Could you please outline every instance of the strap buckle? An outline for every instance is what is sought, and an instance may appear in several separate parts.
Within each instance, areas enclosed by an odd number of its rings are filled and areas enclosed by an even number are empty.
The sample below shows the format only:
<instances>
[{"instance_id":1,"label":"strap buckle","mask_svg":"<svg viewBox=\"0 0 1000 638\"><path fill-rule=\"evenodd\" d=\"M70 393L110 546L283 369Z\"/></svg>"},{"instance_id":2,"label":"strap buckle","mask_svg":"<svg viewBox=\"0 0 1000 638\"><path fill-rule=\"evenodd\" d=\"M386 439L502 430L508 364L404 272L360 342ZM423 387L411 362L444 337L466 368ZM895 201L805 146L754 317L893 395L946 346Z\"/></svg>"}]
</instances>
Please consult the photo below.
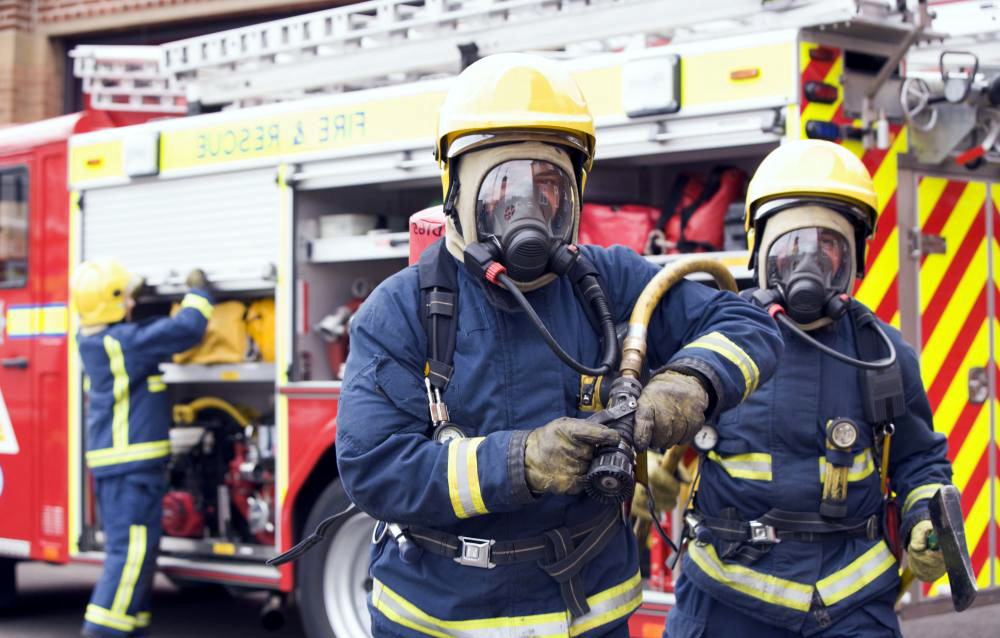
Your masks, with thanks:
<instances>
[{"instance_id":1,"label":"strap buckle","mask_svg":"<svg viewBox=\"0 0 1000 638\"><path fill-rule=\"evenodd\" d=\"M866 525L866 534L867 540L873 541L881 538L881 522L879 514L874 514L868 518Z\"/></svg>"},{"instance_id":2,"label":"strap buckle","mask_svg":"<svg viewBox=\"0 0 1000 638\"><path fill-rule=\"evenodd\" d=\"M751 543L768 544L775 544L781 542L774 527L752 519L749 523L749 540Z\"/></svg>"},{"instance_id":3,"label":"strap buckle","mask_svg":"<svg viewBox=\"0 0 1000 638\"><path fill-rule=\"evenodd\" d=\"M496 564L490 561L490 557L491 547L497 542L493 539L485 539L461 536L457 536L460 542L460 555L454 558L454 561L465 566L489 569L495 568Z\"/></svg>"}]
</instances>

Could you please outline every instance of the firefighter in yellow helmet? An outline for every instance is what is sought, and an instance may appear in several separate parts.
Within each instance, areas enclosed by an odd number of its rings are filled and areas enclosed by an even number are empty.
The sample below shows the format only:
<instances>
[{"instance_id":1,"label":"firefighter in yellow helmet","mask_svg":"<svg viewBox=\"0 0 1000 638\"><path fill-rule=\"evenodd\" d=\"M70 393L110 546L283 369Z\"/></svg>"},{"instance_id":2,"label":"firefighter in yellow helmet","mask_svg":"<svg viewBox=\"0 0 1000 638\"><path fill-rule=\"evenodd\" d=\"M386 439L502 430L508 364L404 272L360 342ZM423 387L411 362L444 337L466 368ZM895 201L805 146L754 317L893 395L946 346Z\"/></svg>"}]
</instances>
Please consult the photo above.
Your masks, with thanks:
<instances>
[{"instance_id":1,"label":"firefighter in yellow helmet","mask_svg":"<svg viewBox=\"0 0 1000 638\"><path fill-rule=\"evenodd\" d=\"M713 637L872 636L901 635L893 608L900 580L898 569L904 547L915 575L928 583L944 575L943 557L929 540L928 499L952 478L944 437L935 432L916 357L899 333L850 296L865 267L865 244L877 224L877 199L871 177L859 158L831 142L806 140L783 144L764 159L747 189L746 224L758 288L743 293L778 319L786 348L774 376L737 408L723 413L714 429L694 441L704 456L693 509L686 517L689 539L677 591L677 605L671 610L664 635L673 638ZM889 479L885 494L881 476Z\"/></svg>"},{"instance_id":2,"label":"firefighter in yellow helmet","mask_svg":"<svg viewBox=\"0 0 1000 638\"><path fill-rule=\"evenodd\" d=\"M617 445L619 433L586 418L580 399L581 376L611 370L617 357L616 323L624 322L641 290L658 269L628 249L575 246L584 184L596 151L593 118L575 81L560 63L536 56L504 53L475 62L456 79L440 110L437 146L448 218L445 239L426 249L418 266L393 275L374 291L351 322L351 344L338 415L338 466L343 487L359 508L381 521L372 555L371 627L375 636L469 635L500 636L627 636L627 618L642 600L636 542L616 507L584 494L584 479L596 447ZM734 405L772 371L777 355L777 330L764 312L730 294L685 281L670 291L649 326L650 361L657 371L638 401L634 442L640 452L688 440L706 418Z\"/></svg>"},{"instance_id":3,"label":"firefighter in yellow helmet","mask_svg":"<svg viewBox=\"0 0 1000 638\"><path fill-rule=\"evenodd\" d=\"M170 411L158 365L172 354L190 348L202 340L212 309L212 297L203 271L195 269L187 276L188 291L176 316L140 322L130 322L135 293L143 281L114 259L96 259L79 264L71 283L72 302L80 318L79 351L90 384L86 417L86 462L94 478L96 500L105 538L105 566L85 612L82 636L113 638L146 634L150 620L150 597L161 530L161 499L165 490L165 470L170 451L169 439Z\"/></svg>"}]
</instances>

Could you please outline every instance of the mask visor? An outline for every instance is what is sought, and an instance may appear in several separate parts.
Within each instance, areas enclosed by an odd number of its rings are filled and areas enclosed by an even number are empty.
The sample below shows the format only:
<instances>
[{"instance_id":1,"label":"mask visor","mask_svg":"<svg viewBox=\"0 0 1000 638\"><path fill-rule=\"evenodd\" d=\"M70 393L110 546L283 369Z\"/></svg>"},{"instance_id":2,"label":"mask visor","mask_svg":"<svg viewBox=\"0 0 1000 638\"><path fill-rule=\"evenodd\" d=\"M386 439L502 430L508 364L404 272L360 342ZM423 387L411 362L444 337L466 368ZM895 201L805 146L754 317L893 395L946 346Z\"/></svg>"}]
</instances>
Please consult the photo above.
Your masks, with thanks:
<instances>
[{"instance_id":1,"label":"mask visor","mask_svg":"<svg viewBox=\"0 0 1000 638\"><path fill-rule=\"evenodd\" d=\"M527 220L539 222L548 228L553 238L568 240L572 231L576 192L573 180L559 167L549 161L524 159L507 161L492 168L482 180L476 201L476 221L478 236L482 239L493 236L502 239L512 227L520 226Z\"/></svg>"},{"instance_id":2,"label":"mask visor","mask_svg":"<svg viewBox=\"0 0 1000 638\"><path fill-rule=\"evenodd\" d=\"M820 278L828 292L847 292L849 283L851 257L849 243L839 232L827 228L809 227L790 231L780 236L772 243L768 252L766 263L767 280L770 286L780 285L787 286L797 277L807 273Z\"/></svg>"}]
</instances>

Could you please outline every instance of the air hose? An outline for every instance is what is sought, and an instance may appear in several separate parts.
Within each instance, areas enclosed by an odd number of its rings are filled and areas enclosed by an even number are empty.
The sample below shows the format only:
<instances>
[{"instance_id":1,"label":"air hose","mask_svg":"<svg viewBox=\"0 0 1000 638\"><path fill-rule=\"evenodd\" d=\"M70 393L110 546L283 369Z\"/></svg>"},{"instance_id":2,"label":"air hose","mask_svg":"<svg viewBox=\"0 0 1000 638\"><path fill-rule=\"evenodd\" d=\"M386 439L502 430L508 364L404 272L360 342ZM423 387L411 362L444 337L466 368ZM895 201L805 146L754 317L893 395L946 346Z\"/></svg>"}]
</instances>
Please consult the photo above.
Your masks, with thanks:
<instances>
[{"instance_id":1,"label":"air hose","mask_svg":"<svg viewBox=\"0 0 1000 638\"><path fill-rule=\"evenodd\" d=\"M889 350L889 354L885 358L869 362L847 356L825 345L812 337L787 316L781 306L776 306L776 310L768 309L774 318L792 331L798 337L832 358L852 366L867 370L880 370L892 366L896 361L896 350L893 343L877 321L870 322L872 327Z\"/></svg>"},{"instance_id":2,"label":"air hose","mask_svg":"<svg viewBox=\"0 0 1000 638\"><path fill-rule=\"evenodd\" d=\"M595 277L588 275L581 280L581 287L597 317L602 329L602 343L604 351L601 364L596 368L590 368L574 360L556 341L513 280L504 273L500 273L495 277L517 301L551 349L561 361L582 375L602 376L610 372L618 354L616 330L610 308ZM595 291L592 295L589 291Z\"/></svg>"},{"instance_id":3,"label":"air hose","mask_svg":"<svg viewBox=\"0 0 1000 638\"><path fill-rule=\"evenodd\" d=\"M738 291L735 279L723 263L711 258L691 257L670 263L657 273L647 284L635 303L624 342L619 376L612 384L608 406L600 420L620 434L619 445L597 448L587 476L587 492L595 499L610 502L622 502L632 497L637 470L641 479L645 479L645 456L641 457L637 468L633 436L635 411L642 388L640 377L646 357L648 325L654 310L668 290L687 275L701 271L712 276L720 289L734 292Z\"/></svg>"}]
</instances>

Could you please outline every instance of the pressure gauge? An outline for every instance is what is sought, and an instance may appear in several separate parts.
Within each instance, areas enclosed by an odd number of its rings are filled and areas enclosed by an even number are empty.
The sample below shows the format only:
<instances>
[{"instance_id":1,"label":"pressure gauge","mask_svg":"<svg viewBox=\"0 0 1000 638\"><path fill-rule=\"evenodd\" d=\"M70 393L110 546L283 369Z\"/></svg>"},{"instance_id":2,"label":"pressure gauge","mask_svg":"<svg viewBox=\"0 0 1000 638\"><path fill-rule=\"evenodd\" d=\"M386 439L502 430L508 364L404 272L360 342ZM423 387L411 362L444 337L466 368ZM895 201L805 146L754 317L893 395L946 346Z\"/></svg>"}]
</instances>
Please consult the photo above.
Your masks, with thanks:
<instances>
[{"instance_id":1,"label":"pressure gauge","mask_svg":"<svg viewBox=\"0 0 1000 638\"><path fill-rule=\"evenodd\" d=\"M435 428L433 435L433 439L438 442L444 444L448 444L453 440L467 438L462 429L456 424L448 422L444 422Z\"/></svg>"},{"instance_id":2,"label":"pressure gauge","mask_svg":"<svg viewBox=\"0 0 1000 638\"><path fill-rule=\"evenodd\" d=\"M859 431L858 427L852 420L844 418L830 420L827 427L827 435L832 445L837 448L843 450L848 450L857 442L859 435Z\"/></svg>"},{"instance_id":3,"label":"pressure gauge","mask_svg":"<svg viewBox=\"0 0 1000 638\"><path fill-rule=\"evenodd\" d=\"M703 425L701 429L696 433L693 442L694 447L701 452L706 453L715 448L718 442L718 433L716 429L709 425Z\"/></svg>"}]
</instances>

